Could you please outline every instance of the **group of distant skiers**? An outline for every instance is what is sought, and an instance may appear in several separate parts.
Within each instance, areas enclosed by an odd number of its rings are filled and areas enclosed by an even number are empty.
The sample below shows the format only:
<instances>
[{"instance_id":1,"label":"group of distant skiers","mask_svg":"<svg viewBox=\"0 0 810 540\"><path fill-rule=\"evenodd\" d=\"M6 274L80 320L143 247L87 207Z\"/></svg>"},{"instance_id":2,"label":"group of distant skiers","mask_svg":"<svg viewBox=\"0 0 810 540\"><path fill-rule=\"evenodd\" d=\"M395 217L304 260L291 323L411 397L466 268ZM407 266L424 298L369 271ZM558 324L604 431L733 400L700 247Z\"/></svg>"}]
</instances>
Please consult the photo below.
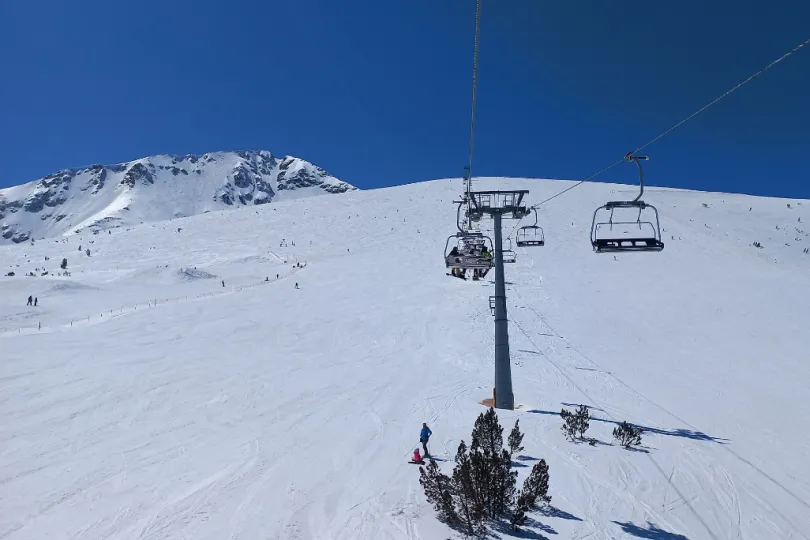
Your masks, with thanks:
<instances>
[{"instance_id":1,"label":"group of distant skiers","mask_svg":"<svg viewBox=\"0 0 810 540\"><path fill-rule=\"evenodd\" d=\"M27 306L32 306L36 307L38 304L38 297L34 297L30 295L29 296L27 300Z\"/></svg>"}]
</instances>

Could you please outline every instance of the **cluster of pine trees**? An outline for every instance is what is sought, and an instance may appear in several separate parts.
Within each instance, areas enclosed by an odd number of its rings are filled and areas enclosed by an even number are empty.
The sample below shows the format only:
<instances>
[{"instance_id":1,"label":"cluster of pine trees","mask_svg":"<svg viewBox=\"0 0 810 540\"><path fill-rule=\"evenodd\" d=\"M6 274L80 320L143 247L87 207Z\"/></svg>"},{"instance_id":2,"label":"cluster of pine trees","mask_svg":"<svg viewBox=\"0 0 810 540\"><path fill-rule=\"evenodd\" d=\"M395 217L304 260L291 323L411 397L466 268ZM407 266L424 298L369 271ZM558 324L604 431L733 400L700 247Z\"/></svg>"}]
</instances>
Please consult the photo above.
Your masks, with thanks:
<instances>
[{"instance_id":1,"label":"cluster of pine trees","mask_svg":"<svg viewBox=\"0 0 810 540\"><path fill-rule=\"evenodd\" d=\"M486 413L481 413L476 421L472 432L470 447L462 440L458 448L452 475L443 474L435 461L431 459L427 466L420 467L420 483L423 487L427 499L434 507L440 520L469 535L483 533L485 522L508 519L514 528L518 528L526 521L526 511L537 505L549 502L548 489L549 475L547 463L543 459L535 463L521 490L517 491L517 472L512 469L512 455L523 449L521 445L523 437L517 421L507 440L508 450L504 448L503 431L494 409L490 408Z\"/></svg>"}]
</instances>

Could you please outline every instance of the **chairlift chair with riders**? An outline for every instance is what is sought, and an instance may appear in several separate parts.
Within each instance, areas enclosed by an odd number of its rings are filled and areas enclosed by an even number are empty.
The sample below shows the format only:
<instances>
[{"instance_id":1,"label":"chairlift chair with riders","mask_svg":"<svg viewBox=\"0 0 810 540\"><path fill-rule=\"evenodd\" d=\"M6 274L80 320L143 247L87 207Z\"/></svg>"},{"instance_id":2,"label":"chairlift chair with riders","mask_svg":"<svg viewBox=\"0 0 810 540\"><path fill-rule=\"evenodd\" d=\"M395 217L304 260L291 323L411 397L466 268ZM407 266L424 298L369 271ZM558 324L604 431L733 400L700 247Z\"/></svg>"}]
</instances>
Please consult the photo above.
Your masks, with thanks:
<instances>
[{"instance_id":1,"label":"chairlift chair with riders","mask_svg":"<svg viewBox=\"0 0 810 540\"><path fill-rule=\"evenodd\" d=\"M478 277L484 277L493 266L492 255L492 239L480 233L459 232L447 238L445 249L445 263L447 268L456 270L464 273L468 270L474 270L474 279Z\"/></svg>"},{"instance_id":2,"label":"chairlift chair with riders","mask_svg":"<svg viewBox=\"0 0 810 540\"><path fill-rule=\"evenodd\" d=\"M466 199L458 202L457 221L458 232L447 238L444 254L446 268L451 269L451 274L457 277L464 277L467 270L473 270L473 280L485 276L493 266L492 256L493 250L493 244L491 238L483 234L478 230L473 230L470 222L469 228L462 227L461 207L467 203Z\"/></svg>"},{"instance_id":3,"label":"chairlift chair with riders","mask_svg":"<svg viewBox=\"0 0 810 540\"><path fill-rule=\"evenodd\" d=\"M533 209L535 220L534 225L523 226L518 229L516 237L516 243L518 247L543 246L545 245L543 229L538 224L537 210Z\"/></svg>"},{"instance_id":4,"label":"chairlift chair with riders","mask_svg":"<svg viewBox=\"0 0 810 540\"><path fill-rule=\"evenodd\" d=\"M633 161L637 164L639 171L640 192L636 198L630 201L611 201L598 208L594 213L590 238L593 249L596 253L615 252L648 251L661 251L664 247L661 237L659 218L657 208L641 200L644 191L643 178L643 171L640 161L649 159L645 156L637 156L629 153L624 157L628 161ZM624 219L614 220L614 213L616 209L622 210L631 209L638 211L634 221Z\"/></svg>"}]
</instances>

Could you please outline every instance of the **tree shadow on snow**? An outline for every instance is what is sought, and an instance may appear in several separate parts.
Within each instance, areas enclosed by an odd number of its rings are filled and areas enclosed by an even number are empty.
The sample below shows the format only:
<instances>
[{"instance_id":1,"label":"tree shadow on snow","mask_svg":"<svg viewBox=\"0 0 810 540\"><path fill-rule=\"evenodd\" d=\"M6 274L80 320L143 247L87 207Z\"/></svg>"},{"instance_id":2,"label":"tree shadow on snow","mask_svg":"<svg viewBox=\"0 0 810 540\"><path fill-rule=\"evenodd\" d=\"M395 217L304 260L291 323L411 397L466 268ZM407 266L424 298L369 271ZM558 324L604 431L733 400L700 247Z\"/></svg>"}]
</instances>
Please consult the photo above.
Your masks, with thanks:
<instances>
[{"instance_id":1,"label":"tree shadow on snow","mask_svg":"<svg viewBox=\"0 0 810 540\"><path fill-rule=\"evenodd\" d=\"M649 450L643 447L641 447L629 446L624 449L631 452L635 452L649 454Z\"/></svg>"},{"instance_id":2,"label":"tree shadow on snow","mask_svg":"<svg viewBox=\"0 0 810 540\"><path fill-rule=\"evenodd\" d=\"M554 535L558 534L556 530L552 527L539 522L527 516L525 523L519 530L514 530L509 523L502 521L498 521L491 524L492 531L498 534L497 538L519 538L541 540L550 540L538 531Z\"/></svg>"},{"instance_id":3,"label":"tree shadow on snow","mask_svg":"<svg viewBox=\"0 0 810 540\"><path fill-rule=\"evenodd\" d=\"M538 509L538 513L546 517L550 517L563 519L577 521L582 521L582 519L574 515L550 505L546 505Z\"/></svg>"},{"instance_id":4,"label":"tree shadow on snow","mask_svg":"<svg viewBox=\"0 0 810 540\"><path fill-rule=\"evenodd\" d=\"M624 532L639 538L655 540L688 540L688 537L680 534L669 532L659 528L653 523L647 522L647 528L643 528L630 522L624 522L612 521L621 527Z\"/></svg>"},{"instance_id":5,"label":"tree shadow on snow","mask_svg":"<svg viewBox=\"0 0 810 540\"><path fill-rule=\"evenodd\" d=\"M586 443L590 445L591 446L613 446L610 444L595 438L589 437L577 442Z\"/></svg>"},{"instance_id":6,"label":"tree shadow on snow","mask_svg":"<svg viewBox=\"0 0 810 540\"><path fill-rule=\"evenodd\" d=\"M514 459L521 461L539 461L539 458L532 457L532 456L523 455L519 455Z\"/></svg>"},{"instance_id":7,"label":"tree shadow on snow","mask_svg":"<svg viewBox=\"0 0 810 540\"><path fill-rule=\"evenodd\" d=\"M646 433L653 433L661 435L670 436L681 437L695 440L712 442L720 444L726 444L730 439L711 436L699 431L695 431L681 428L671 430L646 426L635 423L630 423L634 426L640 428ZM621 423L613 420L591 416L589 420L617 425ZM542 410L535 409L527 411L531 413L550 415L555 416L559 416L559 412L548 411Z\"/></svg>"}]
</instances>

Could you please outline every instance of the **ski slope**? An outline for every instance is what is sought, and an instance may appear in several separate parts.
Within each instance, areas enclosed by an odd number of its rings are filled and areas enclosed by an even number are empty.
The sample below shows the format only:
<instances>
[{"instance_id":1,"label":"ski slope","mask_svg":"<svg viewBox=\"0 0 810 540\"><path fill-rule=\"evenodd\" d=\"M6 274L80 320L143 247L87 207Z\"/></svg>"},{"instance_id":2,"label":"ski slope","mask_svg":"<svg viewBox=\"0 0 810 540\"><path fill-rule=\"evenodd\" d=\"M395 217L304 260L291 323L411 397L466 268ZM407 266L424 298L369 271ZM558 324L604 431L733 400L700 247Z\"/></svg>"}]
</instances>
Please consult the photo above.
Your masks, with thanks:
<instances>
[{"instance_id":1,"label":"ski slope","mask_svg":"<svg viewBox=\"0 0 810 540\"><path fill-rule=\"evenodd\" d=\"M466 439L493 386L494 324L487 305L493 284L447 278L442 258L446 237L455 231L455 200L462 181L442 180L385 189L277 202L271 206L210 213L93 235L77 235L0 248L0 539L440 539L458 536L438 521L423 496L416 467L407 464L423 421L432 428L431 449L448 473L459 441ZM516 249L518 260L506 270L516 411L498 411L507 431L519 417L527 456L545 459L550 465L552 508L534 514L525 538L810 539L810 414L805 406L810 369L810 256L802 251L809 243L810 202L649 188L644 199L660 209L665 250L648 254L593 254L588 238L593 210L608 200L634 195L631 185L586 184L541 207L547 246ZM592 407L594 446L567 442L561 433L560 408L581 402ZM565 181L481 179L476 188L530 189L529 201L540 201L571 184ZM630 452L611 444L614 423L625 420L645 427L642 450ZM71 277L54 275L65 256ZM25 273L46 267L49 276L25 277ZM37 308L25 306L28 294L39 298ZM530 467L519 467L520 483Z\"/></svg>"}]
</instances>

